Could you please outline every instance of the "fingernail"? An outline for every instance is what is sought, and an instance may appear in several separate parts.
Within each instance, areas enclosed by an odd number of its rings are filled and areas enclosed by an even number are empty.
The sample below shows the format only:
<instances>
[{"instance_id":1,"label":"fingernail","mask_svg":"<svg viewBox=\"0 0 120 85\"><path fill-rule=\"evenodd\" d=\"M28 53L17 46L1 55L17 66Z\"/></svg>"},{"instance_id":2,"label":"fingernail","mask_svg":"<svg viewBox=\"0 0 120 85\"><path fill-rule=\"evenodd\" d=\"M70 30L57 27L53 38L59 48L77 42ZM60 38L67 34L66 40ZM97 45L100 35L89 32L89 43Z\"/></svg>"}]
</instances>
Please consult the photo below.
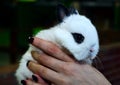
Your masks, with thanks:
<instances>
[{"instance_id":1,"label":"fingernail","mask_svg":"<svg viewBox=\"0 0 120 85\"><path fill-rule=\"evenodd\" d=\"M33 37L29 37L28 40L28 42L32 44L34 39Z\"/></svg>"},{"instance_id":2,"label":"fingernail","mask_svg":"<svg viewBox=\"0 0 120 85\"><path fill-rule=\"evenodd\" d=\"M28 60L28 62L26 64L27 68L28 67L30 60Z\"/></svg>"},{"instance_id":3,"label":"fingernail","mask_svg":"<svg viewBox=\"0 0 120 85\"><path fill-rule=\"evenodd\" d=\"M32 75L32 77L33 81L38 82L38 78L34 75Z\"/></svg>"},{"instance_id":4,"label":"fingernail","mask_svg":"<svg viewBox=\"0 0 120 85\"><path fill-rule=\"evenodd\" d=\"M21 84L24 85L26 85L26 81L25 80L21 80Z\"/></svg>"}]
</instances>

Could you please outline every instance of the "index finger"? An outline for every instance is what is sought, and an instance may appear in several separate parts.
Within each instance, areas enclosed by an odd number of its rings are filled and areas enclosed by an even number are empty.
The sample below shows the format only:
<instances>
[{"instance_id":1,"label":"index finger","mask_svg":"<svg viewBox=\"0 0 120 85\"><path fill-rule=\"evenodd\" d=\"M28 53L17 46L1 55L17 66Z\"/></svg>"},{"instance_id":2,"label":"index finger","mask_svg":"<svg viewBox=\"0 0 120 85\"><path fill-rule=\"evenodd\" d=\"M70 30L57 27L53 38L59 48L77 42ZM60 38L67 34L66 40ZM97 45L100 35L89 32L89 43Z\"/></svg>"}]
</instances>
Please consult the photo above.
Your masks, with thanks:
<instances>
[{"instance_id":1,"label":"index finger","mask_svg":"<svg viewBox=\"0 0 120 85\"><path fill-rule=\"evenodd\" d=\"M60 48L61 47L59 47L55 44L49 41L44 40L36 37L32 38L33 40L32 45L38 48L44 52L56 58L67 62L71 62L74 61L71 57L64 53Z\"/></svg>"}]
</instances>

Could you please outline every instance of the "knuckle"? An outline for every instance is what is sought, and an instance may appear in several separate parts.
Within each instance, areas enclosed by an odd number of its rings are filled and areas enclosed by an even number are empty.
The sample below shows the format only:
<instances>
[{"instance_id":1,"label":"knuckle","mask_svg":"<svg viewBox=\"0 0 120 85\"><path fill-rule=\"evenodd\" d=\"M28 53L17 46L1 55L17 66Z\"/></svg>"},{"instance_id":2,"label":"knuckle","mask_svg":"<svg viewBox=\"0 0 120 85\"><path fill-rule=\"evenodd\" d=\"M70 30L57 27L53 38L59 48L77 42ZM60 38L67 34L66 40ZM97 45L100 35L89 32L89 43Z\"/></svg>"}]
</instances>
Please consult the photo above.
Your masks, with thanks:
<instances>
[{"instance_id":1,"label":"knuckle","mask_svg":"<svg viewBox=\"0 0 120 85\"><path fill-rule=\"evenodd\" d=\"M53 47L51 46L49 47L48 48L48 52L53 53L57 50Z\"/></svg>"},{"instance_id":2,"label":"knuckle","mask_svg":"<svg viewBox=\"0 0 120 85\"><path fill-rule=\"evenodd\" d=\"M70 70L71 66L71 65L68 61L64 66L64 67L66 70Z\"/></svg>"},{"instance_id":3,"label":"knuckle","mask_svg":"<svg viewBox=\"0 0 120 85\"><path fill-rule=\"evenodd\" d=\"M61 67L63 71L67 71L68 69L66 66L66 65L62 66Z\"/></svg>"},{"instance_id":4,"label":"knuckle","mask_svg":"<svg viewBox=\"0 0 120 85\"><path fill-rule=\"evenodd\" d=\"M60 78L60 83L66 85L70 85L70 80L68 78L62 77L64 78Z\"/></svg>"},{"instance_id":5,"label":"knuckle","mask_svg":"<svg viewBox=\"0 0 120 85\"><path fill-rule=\"evenodd\" d=\"M70 68L66 65L60 65L61 71L65 73L66 74L68 74L70 72Z\"/></svg>"},{"instance_id":6,"label":"knuckle","mask_svg":"<svg viewBox=\"0 0 120 85\"><path fill-rule=\"evenodd\" d=\"M75 71L74 67L70 64L72 63L67 63L66 65L62 66L62 72L63 70L65 74L68 75L73 75Z\"/></svg>"},{"instance_id":7,"label":"knuckle","mask_svg":"<svg viewBox=\"0 0 120 85\"><path fill-rule=\"evenodd\" d=\"M46 49L51 53L55 53L59 52L59 50L57 46L50 44L48 48Z\"/></svg>"}]
</instances>

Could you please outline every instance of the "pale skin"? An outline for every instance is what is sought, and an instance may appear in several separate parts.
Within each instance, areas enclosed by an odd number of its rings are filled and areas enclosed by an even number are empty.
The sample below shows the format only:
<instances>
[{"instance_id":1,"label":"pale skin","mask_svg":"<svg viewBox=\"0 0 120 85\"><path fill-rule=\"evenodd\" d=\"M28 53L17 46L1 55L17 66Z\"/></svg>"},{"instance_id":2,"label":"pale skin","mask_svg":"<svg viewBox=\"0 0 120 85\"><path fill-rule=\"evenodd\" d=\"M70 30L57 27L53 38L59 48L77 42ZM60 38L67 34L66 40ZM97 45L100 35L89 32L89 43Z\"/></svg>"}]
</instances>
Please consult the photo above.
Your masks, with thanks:
<instances>
[{"instance_id":1,"label":"pale skin","mask_svg":"<svg viewBox=\"0 0 120 85\"><path fill-rule=\"evenodd\" d=\"M41 39L36 37L34 37L34 39L32 43L32 45L36 46L38 48L44 52L45 53L40 53L33 51L31 52L33 57L38 63L34 62L35 61L30 61L28 65L28 68L34 73L38 80L35 82L31 79L29 79L25 80L26 84L29 85L50 85L47 82L42 79L43 78L51 82L52 84L53 85L111 85L109 81L104 77L102 73L101 73L96 69L90 65L86 64L81 64L75 61L76 60L72 58L61 50L59 47L52 43Z\"/></svg>"}]
</instances>

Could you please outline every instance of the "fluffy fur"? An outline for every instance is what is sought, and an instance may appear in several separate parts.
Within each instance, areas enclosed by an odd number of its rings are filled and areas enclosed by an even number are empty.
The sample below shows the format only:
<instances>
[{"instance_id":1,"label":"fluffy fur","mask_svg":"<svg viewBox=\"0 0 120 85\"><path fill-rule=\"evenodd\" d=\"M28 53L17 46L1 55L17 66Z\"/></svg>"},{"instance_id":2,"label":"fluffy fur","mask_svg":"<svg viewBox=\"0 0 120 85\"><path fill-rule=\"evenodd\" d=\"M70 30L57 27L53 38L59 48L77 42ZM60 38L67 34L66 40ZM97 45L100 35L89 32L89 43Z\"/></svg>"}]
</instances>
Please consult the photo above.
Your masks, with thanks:
<instances>
[{"instance_id":1,"label":"fluffy fur","mask_svg":"<svg viewBox=\"0 0 120 85\"><path fill-rule=\"evenodd\" d=\"M36 36L37 37L41 38L45 40L50 41L56 44L61 47L63 47L70 51L71 54L79 61L85 61L87 63L91 64L93 59L95 58L97 54L99 49L99 45L97 32L96 29L89 19L82 15L80 15L75 9L75 14L73 10L72 9L72 13L68 16L66 16L62 17L62 22L57 25L46 30L44 30L38 33ZM31 51L34 50L40 51L40 50L31 45L27 51L22 57L19 67L16 72L16 76L18 81L20 82L20 81L25 79L27 78L31 78L32 74L33 74L26 66L27 61L30 60L34 60L31 55ZM74 38L71 33L78 33L83 35L84 37L84 39L82 43L76 43L76 42Z\"/></svg>"}]
</instances>

